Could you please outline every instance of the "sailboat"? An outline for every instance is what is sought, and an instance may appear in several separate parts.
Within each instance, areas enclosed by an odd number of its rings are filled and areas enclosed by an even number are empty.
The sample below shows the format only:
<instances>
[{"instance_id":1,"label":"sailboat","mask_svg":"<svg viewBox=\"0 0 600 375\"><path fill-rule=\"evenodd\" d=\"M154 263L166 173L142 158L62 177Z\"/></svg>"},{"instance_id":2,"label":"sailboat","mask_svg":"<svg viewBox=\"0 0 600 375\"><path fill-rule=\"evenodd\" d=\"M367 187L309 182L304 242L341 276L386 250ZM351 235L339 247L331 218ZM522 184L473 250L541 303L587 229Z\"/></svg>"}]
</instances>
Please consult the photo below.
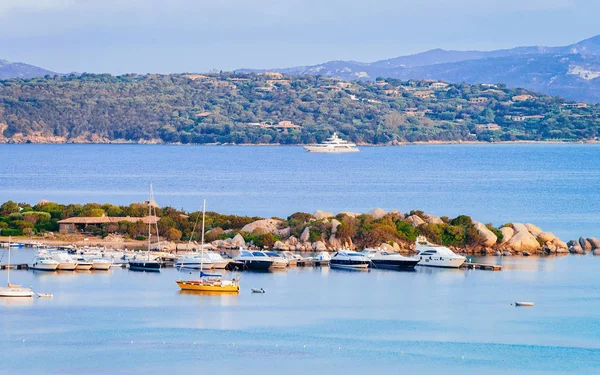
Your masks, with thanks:
<instances>
[{"instance_id":1,"label":"sailboat","mask_svg":"<svg viewBox=\"0 0 600 375\"><path fill-rule=\"evenodd\" d=\"M200 269L200 278L196 280L177 280L176 283L183 291L196 291L218 293L239 293L239 277L236 277L230 280L223 279L222 275L218 274L209 274L202 271L203 268L201 264ZM201 236L201 262L204 258L204 244L205 222L206 201L204 199L203 204L202 235Z\"/></svg>"},{"instance_id":2,"label":"sailboat","mask_svg":"<svg viewBox=\"0 0 600 375\"><path fill-rule=\"evenodd\" d=\"M34 293L31 288L23 288L19 285L15 285L10 283L10 274L11 262L10 251L11 247L10 243L11 238L9 237L8 255L7 280L7 288L0 288L0 297L33 297Z\"/></svg>"},{"instance_id":3,"label":"sailboat","mask_svg":"<svg viewBox=\"0 0 600 375\"><path fill-rule=\"evenodd\" d=\"M152 228L152 223L148 219L148 247L147 252L146 259L133 259L129 261L129 269L132 270L139 271L160 272L161 263L155 260L151 260L150 255L151 246ZM152 183L150 181L150 197L148 203L148 217L149 219L154 216L156 216L156 212L153 194ZM157 244L160 244L160 240L158 232L158 225L156 221L156 228Z\"/></svg>"}]
</instances>

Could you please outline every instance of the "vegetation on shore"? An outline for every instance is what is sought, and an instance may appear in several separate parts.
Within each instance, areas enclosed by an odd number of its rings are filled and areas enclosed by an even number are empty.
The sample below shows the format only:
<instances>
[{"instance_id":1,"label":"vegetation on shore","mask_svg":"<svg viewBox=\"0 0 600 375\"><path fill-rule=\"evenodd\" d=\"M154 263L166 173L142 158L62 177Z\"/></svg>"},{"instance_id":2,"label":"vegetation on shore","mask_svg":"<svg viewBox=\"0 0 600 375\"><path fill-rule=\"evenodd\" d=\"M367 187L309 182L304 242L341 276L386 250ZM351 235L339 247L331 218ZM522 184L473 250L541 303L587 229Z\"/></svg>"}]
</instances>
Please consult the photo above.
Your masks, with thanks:
<instances>
[{"instance_id":1,"label":"vegetation on shore","mask_svg":"<svg viewBox=\"0 0 600 375\"><path fill-rule=\"evenodd\" d=\"M303 241L314 243L321 241L329 246L333 235L338 246L349 245L361 248L396 243L402 248L408 249L420 233L427 236L431 241L461 248L481 247L485 240L479 233L470 217L462 215L453 219L445 217L433 219L421 211L412 211L408 214L392 211L383 215L342 213L333 217L323 218L307 213L294 213L286 219L272 218L276 225L275 231L267 231L261 226L249 232L242 231L244 227L264 218L221 214L213 212L206 212L206 242L229 239L239 234L244 238L245 242L261 247L271 247L284 239L308 237ZM59 230L58 220L74 217L144 217L147 213L147 206L142 203L134 203L127 206L91 203L66 205L43 201L35 205L7 201L0 206L0 236L38 235ZM159 234L162 238L172 241L200 240L200 228L199 219L201 212L189 213L169 207L157 208ZM145 240L147 234L148 226L140 221L136 223L125 221L98 225L88 225L83 228L85 233L102 237L110 235L120 235L127 239ZM491 230L499 234L498 243L502 240L501 232L489 225Z\"/></svg>"},{"instance_id":2,"label":"vegetation on shore","mask_svg":"<svg viewBox=\"0 0 600 375\"><path fill-rule=\"evenodd\" d=\"M427 80L402 81L395 79L379 79L374 82L347 82L320 76L290 76L277 73L215 73L217 74L125 75L91 74L0 80L0 142L35 142L46 143L77 142L88 143L117 142L205 144L216 143L257 144L305 144L323 141L336 130L346 139L362 144L392 144L400 142L455 141L538 141L551 140L566 141L593 140L600 136L600 105L579 104L521 89L508 88L504 85L464 84L449 84Z\"/></svg>"}]
</instances>

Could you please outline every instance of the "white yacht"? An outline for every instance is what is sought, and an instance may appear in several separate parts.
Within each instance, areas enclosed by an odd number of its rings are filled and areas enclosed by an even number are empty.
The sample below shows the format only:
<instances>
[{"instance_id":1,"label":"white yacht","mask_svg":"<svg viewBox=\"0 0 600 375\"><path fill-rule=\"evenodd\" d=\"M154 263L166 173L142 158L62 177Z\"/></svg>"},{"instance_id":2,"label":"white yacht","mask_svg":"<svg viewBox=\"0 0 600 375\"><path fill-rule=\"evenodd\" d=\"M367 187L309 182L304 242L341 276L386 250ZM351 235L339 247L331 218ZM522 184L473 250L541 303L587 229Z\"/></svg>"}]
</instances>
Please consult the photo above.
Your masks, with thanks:
<instances>
[{"instance_id":1,"label":"white yacht","mask_svg":"<svg viewBox=\"0 0 600 375\"><path fill-rule=\"evenodd\" d=\"M48 254L51 258L58 262L57 270L69 270L71 271L76 269L77 265L77 261L66 252L62 251L52 251Z\"/></svg>"},{"instance_id":2,"label":"white yacht","mask_svg":"<svg viewBox=\"0 0 600 375\"><path fill-rule=\"evenodd\" d=\"M464 256L456 254L448 248L440 245L434 245L428 242L426 238L422 236L419 236L416 241L416 249L418 252L417 256L420 260L418 264L422 266L453 268L458 268L467 260Z\"/></svg>"},{"instance_id":3,"label":"white yacht","mask_svg":"<svg viewBox=\"0 0 600 375\"><path fill-rule=\"evenodd\" d=\"M55 271L58 267L59 263L46 254L42 253L37 255L32 264L30 268L34 270L49 271Z\"/></svg>"},{"instance_id":4,"label":"white yacht","mask_svg":"<svg viewBox=\"0 0 600 375\"><path fill-rule=\"evenodd\" d=\"M214 262L208 257L206 253L204 254L193 253L187 255L182 258L178 259L175 265L178 268L196 269L209 270L214 268Z\"/></svg>"},{"instance_id":5,"label":"white yacht","mask_svg":"<svg viewBox=\"0 0 600 375\"><path fill-rule=\"evenodd\" d=\"M371 263L370 259L366 257L362 254L351 250L340 250L331 258L330 263L331 268L358 269L368 269Z\"/></svg>"},{"instance_id":6,"label":"white yacht","mask_svg":"<svg viewBox=\"0 0 600 375\"><path fill-rule=\"evenodd\" d=\"M273 261L271 268L276 269L282 269L287 267L289 262L286 258L279 254L273 251L268 251L264 253L270 257Z\"/></svg>"},{"instance_id":7,"label":"white yacht","mask_svg":"<svg viewBox=\"0 0 600 375\"><path fill-rule=\"evenodd\" d=\"M273 264L273 259L264 253L260 251L252 251L240 249L240 255L235 258L235 261L241 262L244 266L246 268L251 270L264 271L268 270Z\"/></svg>"},{"instance_id":8,"label":"white yacht","mask_svg":"<svg viewBox=\"0 0 600 375\"><path fill-rule=\"evenodd\" d=\"M370 259L372 263L375 268L398 269L412 269L419 263L420 259L415 257L406 257L394 252L390 252L380 249L366 249L361 252Z\"/></svg>"},{"instance_id":9,"label":"white yacht","mask_svg":"<svg viewBox=\"0 0 600 375\"><path fill-rule=\"evenodd\" d=\"M356 144L346 141L338 137L336 132L332 136L325 141L319 144L305 145L304 149L309 152L336 153L358 152L359 150Z\"/></svg>"}]
</instances>

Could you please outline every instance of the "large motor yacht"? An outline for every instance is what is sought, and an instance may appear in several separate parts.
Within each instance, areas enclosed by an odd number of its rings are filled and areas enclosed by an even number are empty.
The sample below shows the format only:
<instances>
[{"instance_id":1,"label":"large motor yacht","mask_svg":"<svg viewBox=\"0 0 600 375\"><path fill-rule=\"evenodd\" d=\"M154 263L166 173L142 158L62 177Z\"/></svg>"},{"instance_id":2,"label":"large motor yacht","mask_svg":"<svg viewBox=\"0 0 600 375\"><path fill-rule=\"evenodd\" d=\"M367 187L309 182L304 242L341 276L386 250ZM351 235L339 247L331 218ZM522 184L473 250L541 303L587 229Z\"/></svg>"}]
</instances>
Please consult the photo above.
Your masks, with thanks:
<instances>
[{"instance_id":1,"label":"large motor yacht","mask_svg":"<svg viewBox=\"0 0 600 375\"><path fill-rule=\"evenodd\" d=\"M391 252L380 249L366 249L361 252L370 259L372 263L375 268L396 269L412 269L419 263L420 259L413 257L406 257L394 252Z\"/></svg>"},{"instance_id":2,"label":"large motor yacht","mask_svg":"<svg viewBox=\"0 0 600 375\"><path fill-rule=\"evenodd\" d=\"M339 251L331 258L330 263L331 268L359 269L367 269L371 263L370 259L366 257L362 254L354 251L348 250Z\"/></svg>"},{"instance_id":3,"label":"large motor yacht","mask_svg":"<svg viewBox=\"0 0 600 375\"><path fill-rule=\"evenodd\" d=\"M264 253L260 251L240 250L240 255L235 258L235 260L242 263L245 268L252 270L266 271L271 267L273 263L273 259Z\"/></svg>"},{"instance_id":4,"label":"large motor yacht","mask_svg":"<svg viewBox=\"0 0 600 375\"><path fill-rule=\"evenodd\" d=\"M426 238L422 236L419 236L416 241L416 249L418 252L417 256L420 260L418 264L422 266L453 268L458 268L467 260L464 256L456 254L447 247L439 245L434 245L428 242Z\"/></svg>"},{"instance_id":5,"label":"large motor yacht","mask_svg":"<svg viewBox=\"0 0 600 375\"><path fill-rule=\"evenodd\" d=\"M338 137L336 132L332 136L325 141L319 144L305 145L304 149L309 152L334 153L358 152L359 150L355 144L344 140Z\"/></svg>"}]
</instances>

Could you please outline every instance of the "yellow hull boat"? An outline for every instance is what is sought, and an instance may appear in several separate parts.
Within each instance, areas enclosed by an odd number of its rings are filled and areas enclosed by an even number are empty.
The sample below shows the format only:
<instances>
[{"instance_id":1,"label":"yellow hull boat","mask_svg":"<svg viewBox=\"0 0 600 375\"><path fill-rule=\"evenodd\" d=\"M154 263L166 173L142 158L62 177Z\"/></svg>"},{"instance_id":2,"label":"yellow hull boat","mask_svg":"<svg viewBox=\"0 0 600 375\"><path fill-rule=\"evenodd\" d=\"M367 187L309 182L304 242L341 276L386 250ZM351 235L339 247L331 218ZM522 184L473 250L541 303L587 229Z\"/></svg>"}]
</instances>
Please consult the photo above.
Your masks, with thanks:
<instances>
[{"instance_id":1,"label":"yellow hull boat","mask_svg":"<svg viewBox=\"0 0 600 375\"><path fill-rule=\"evenodd\" d=\"M179 287L183 290L190 291L211 292L224 293L239 293L239 286L237 282L227 281L221 281L213 282L202 280L189 280L185 281L181 280L175 281Z\"/></svg>"}]
</instances>

